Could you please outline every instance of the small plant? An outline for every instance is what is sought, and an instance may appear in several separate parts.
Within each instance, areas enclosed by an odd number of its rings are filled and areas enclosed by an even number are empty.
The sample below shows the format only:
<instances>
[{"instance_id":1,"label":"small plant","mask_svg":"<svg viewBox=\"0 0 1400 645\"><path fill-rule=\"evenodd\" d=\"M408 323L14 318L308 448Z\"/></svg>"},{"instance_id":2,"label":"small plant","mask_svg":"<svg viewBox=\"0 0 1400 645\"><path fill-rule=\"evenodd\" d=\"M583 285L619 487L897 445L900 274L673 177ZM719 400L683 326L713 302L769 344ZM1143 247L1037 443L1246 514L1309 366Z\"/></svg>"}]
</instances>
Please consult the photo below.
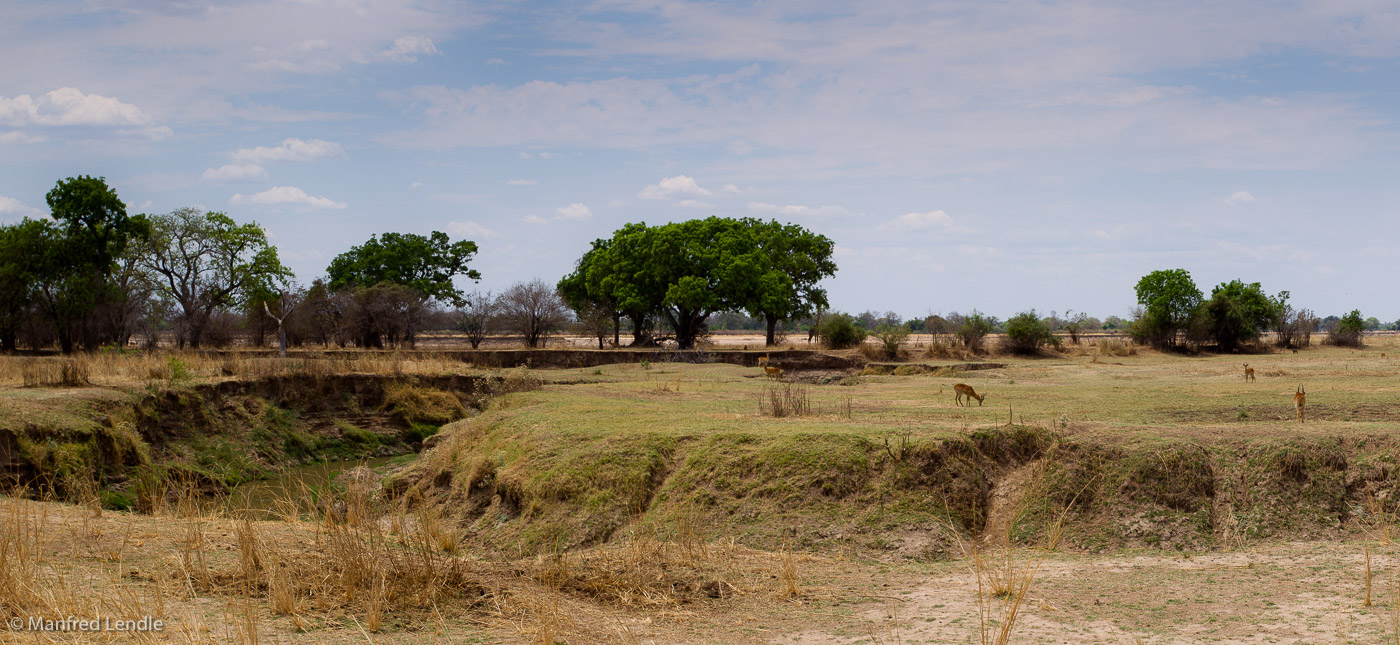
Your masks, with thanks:
<instances>
[{"instance_id":1,"label":"small plant","mask_svg":"<svg viewBox=\"0 0 1400 645\"><path fill-rule=\"evenodd\" d=\"M759 406L760 414L777 418L792 416L805 416L811 413L811 405L806 387L789 382L770 386L759 396Z\"/></svg>"},{"instance_id":2,"label":"small plant","mask_svg":"<svg viewBox=\"0 0 1400 645\"><path fill-rule=\"evenodd\" d=\"M167 360L166 367L166 378L172 384L185 382L189 380L192 376L187 363L180 359L174 356L170 356Z\"/></svg>"},{"instance_id":3,"label":"small plant","mask_svg":"<svg viewBox=\"0 0 1400 645\"><path fill-rule=\"evenodd\" d=\"M649 370L651 366L650 360L642 359L639 364L642 370Z\"/></svg>"}]
</instances>

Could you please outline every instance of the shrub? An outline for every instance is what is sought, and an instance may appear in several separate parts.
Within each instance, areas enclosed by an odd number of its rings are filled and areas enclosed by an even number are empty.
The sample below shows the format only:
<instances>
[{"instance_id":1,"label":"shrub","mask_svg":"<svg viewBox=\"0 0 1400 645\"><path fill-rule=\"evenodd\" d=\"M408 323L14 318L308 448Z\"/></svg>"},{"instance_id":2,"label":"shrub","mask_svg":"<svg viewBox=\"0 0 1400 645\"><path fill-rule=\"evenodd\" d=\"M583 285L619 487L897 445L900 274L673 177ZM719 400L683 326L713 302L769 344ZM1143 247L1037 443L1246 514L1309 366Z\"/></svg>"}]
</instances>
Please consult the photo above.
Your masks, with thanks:
<instances>
[{"instance_id":1,"label":"shrub","mask_svg":"<svg viewBox=\"0 0 1400 645\"><path fill-rule=\"evenodd\" d=\"M891 321L880 325L874 330L873 334L880 342L886 358L891 359L897 359L899 355L899 347L910 334L908 327L895 321Z\"/></svg>"},{"instance_id":2,"label":"shrub","mask_svg":"<svg viewBox=\"0 0 1400 645\"><path fill-rule=\"evenodd\" d=\"M996 318L982 315L979 311L974 310L964 318L957 332L958 336L969 350L980 351L982 347L982 342L988 334L992 331L996 324Z\"/></svg>"},{"instance_id":3,"label":"shrub","mask_svg":"<svg viewBox=\"0 0 1400 645\"><path fill-rule=\"evenodd\" d=\"M1338 321L1329 329L1328 343L1336 346L1355 347L1362 347L1362 333L1365 329L1365 322L1358 310L1353 310Z\"/></svg>"},{"instance_id":4,"label":"shrub","mask_svg":"<svg viewBox=\"0 0 1400 645\"><path fill-rule=\"evenodd\" d=\"M1033 309L1017 315L1008 320L1005 327L1007 349L1016 354L1029 355L1038 353L1042 347L1049 343L1054 343L1056 339L1046 323L1039 318Z\"/></svg>"},{"instance_id":5,"label":"shrub","mask_svg":"<svg viewBox=\"0 0 1400 645\"><path fill-rule=\"evenodd\" d=\"M863 343L867 336L867 332L856 325L854 319L846 314L836 313L828 315L821 324L819 334L824 345L832 349L844 349L857 346Z\"/></svg>"}]
</instances>

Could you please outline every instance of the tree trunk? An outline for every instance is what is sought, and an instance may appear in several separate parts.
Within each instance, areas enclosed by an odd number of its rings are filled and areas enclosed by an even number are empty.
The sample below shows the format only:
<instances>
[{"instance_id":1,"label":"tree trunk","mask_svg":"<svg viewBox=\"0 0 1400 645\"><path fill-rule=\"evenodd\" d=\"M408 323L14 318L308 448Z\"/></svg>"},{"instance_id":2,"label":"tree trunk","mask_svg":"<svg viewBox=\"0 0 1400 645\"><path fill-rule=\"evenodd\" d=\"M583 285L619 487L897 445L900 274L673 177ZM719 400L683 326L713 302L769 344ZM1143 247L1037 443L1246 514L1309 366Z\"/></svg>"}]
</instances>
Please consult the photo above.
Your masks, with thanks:
<instances>
[{"instance_id":1,"label":"tree trunk","mask_svg":"<svg viewBox=\"0 0 1400 645\"><path fill-rule=\"evenodd\" d=\"M774 314L765 314L766 322L766 346L770 347L775 345L775 332L778 319Z\"/></svg>"},{"instance_id":2,"label":"tree trunk","mask_svg":"<svg viewBox=\"0 0 1400 645\"><path fill-rule=\"evenodd\" d=\"M615 347L620 345L620 326L621 314L615 312L613 316L614 325L613 344Z\"/></svg>"}]
</instances>

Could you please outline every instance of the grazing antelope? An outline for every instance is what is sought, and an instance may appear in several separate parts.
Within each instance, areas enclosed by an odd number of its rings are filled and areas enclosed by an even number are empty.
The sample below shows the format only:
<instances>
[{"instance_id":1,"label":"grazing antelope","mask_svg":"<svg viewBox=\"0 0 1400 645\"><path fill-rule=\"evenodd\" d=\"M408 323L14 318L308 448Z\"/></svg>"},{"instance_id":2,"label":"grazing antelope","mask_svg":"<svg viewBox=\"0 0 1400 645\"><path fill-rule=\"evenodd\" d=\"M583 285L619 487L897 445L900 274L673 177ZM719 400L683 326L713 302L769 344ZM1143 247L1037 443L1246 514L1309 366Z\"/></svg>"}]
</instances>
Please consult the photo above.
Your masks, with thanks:
<instances>
[{"instance_id":1,"label":"grazing antelope","mask_svg":"<svg viewBox=\"0 0 1400 645\"><path fill-rule=\"evenodd\" d=\"M963 398L966 397L970 405L970 399L975 399L979 401L979 407L981 406L986 395L978 395L971 386L961 383L954 385L955 395L955 403L960 406L963 405Z\"/></svg>"},{"instance_id":2,"label":"grazing antelope","mask_svg":"<svg viewBox=\"0 0 1400 645\"><path fill-rule=\"evenodd\" d=\"M1246 382L1255 381L1255 370L1247 365L1249 363L1244 363L1245 370L1244 371L1244 378Z\"/></svg>"},{"instance_id":3,"label":"grazing antelope","mask_svg":"<svg viewBox=\"0 0 1400 645\"><path fill-rule=\"evenodd\" d=\"M1294 396L1294 402L1298 417L1298 421L1303 424L1305 415L1305 407L1306 395L1303 386L1300 384Z\"/></svg>"},{"instance_id":4,"label":"grazing antelope","mask_svg":"<svg viewBox=\"0 0 1400 645\"><path fill-rule=\"evenodd\" d=\"M763 368L767 376L776 380L780 380L783 374L783 370L777 367L765 366Z\"/></svg>"}]
</instances>

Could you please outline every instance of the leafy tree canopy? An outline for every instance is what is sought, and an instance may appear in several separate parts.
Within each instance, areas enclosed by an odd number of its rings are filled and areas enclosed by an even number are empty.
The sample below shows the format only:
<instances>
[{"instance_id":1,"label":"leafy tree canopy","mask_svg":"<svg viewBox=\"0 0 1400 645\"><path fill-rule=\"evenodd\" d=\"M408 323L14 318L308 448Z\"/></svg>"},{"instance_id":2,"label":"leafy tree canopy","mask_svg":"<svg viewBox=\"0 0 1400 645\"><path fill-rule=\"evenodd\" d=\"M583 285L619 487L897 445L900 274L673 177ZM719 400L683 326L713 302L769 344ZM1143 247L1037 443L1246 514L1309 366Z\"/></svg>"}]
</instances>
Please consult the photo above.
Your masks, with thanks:
<instances>
[{"instance_id":1,"label":"leafy tree canopy","mask_svg":"<svg viewBox=\"0 0 1400 645\"><path fill-rule=\"evenodd\" d=\"M1187 271L1183 269L1154 271L1143 277L1136 286L1138 303L1144 307L1143 314L1135 327L1135 334L1159 346L1171 346L1176 344L1177 331L1187 327L1200 306L1202 295Z\"/></svg>"},{"instance_id":2,"label":"leafy tree canopy","mask_svg":"<svg viewBox=\"0 0 1400 645\"><path fill-rule=\"evenodd\" d=\"M327 269L331 288L336 290L350 286L367 287L382 283L387 283L410 287L425 297L459 306L464 303L463 292L452 283L453 277L460 275L478 281L481 275L467 266L479 247L472 241L452 242L446 234L434 230L429 236L392 232L372 237L365 243L337 256Z\"/></svg>"},{"instance_id":3,"label":"leafy tree canopy","mask_svg":"<svg viewBox=\"0 0 1400 645\"><path fill-rule=\"evenodd\" d=\"M1259 282L1246 284L1238 280L1218 285L1213 289L1211 297L1204 305L1206 321L1212 337L1222 350L1233 351L1242 343L1257 340L1268 327L1276 322L1284 310L1289 293L1285 291L1272 298L1265 294Z\"/></svg>"}]
</instances>

